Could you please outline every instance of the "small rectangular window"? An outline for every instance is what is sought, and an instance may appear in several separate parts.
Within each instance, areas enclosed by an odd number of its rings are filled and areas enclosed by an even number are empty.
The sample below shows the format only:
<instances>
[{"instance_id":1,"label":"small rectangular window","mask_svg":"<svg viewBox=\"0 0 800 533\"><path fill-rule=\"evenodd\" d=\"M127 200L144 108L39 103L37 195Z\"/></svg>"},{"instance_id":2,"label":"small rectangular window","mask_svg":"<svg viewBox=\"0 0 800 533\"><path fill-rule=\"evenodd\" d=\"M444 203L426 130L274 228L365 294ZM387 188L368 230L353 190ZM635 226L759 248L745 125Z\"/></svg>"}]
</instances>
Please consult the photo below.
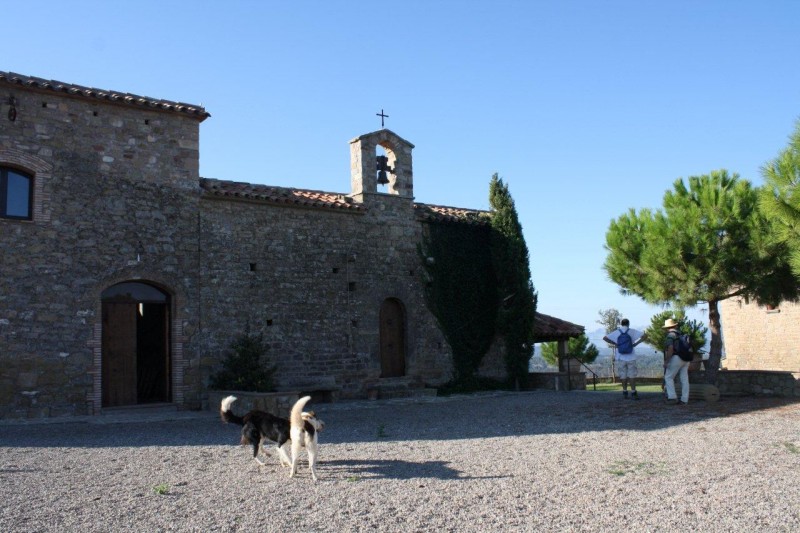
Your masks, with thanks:
<instances>
[{"instance_id":1,"label":"small rectangular window","mask_svg":"<svg viewBox=\"0 0 800 533\"><path fill-rule=\"evenodd\" d=\"M31 220L32 216L32 192L33 178L10 168L0 167L0 217L6 218L26 220Z\"/></svg>"}]
</instances>

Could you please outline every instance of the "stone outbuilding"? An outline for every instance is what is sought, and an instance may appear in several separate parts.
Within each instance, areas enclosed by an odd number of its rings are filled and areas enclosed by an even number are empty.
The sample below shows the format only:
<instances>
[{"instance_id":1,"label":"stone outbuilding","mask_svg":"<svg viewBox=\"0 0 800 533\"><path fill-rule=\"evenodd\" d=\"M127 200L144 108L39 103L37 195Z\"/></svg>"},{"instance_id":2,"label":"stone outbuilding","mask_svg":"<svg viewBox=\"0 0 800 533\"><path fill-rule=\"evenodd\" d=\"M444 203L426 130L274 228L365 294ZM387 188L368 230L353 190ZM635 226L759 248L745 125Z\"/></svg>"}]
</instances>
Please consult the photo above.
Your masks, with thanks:
<instances>
[{"instance_id":1,"label":"stone outbuilding","mask_svg":"<svg viewBox=\"0 0 800 533\"><path fill-rule=\"evenodd\" d=\"M720 390L728 394L763 394L800 397L800 303L783 302L776 307L760 305L753 301L748 301L743 298L730 298L720 302L720 307L725 355L718 378Z\"/></svg>"}]
</instances>

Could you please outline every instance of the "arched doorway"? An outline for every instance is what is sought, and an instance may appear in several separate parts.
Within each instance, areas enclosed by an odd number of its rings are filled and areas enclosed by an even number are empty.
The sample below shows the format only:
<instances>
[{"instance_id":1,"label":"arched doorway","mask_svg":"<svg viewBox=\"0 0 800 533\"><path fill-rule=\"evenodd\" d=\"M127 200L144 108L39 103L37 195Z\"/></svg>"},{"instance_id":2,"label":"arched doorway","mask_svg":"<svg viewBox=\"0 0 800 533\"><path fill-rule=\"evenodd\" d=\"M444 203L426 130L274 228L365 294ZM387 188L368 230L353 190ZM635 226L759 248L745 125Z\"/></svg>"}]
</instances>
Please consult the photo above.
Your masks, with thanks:
<instances>
[{"instance_id":1,"label":"arched doorway","mask_svg":"<svg viewBox=\"0 0 800 533\"><path fill-rule=\"evenodd\" d=\"M171 398L170 381L170 352L169 347L170 299L168 294L149 284L138 282L123 282L110 287L102 292L102 407L109 407L150 403L169 402Z\"/></svg>"},{"instance_id":2,"label":"arched doorway","mask_svg":"<svg viewBox=\"0 0 800 533\"><path fill-rule=\"evenodd\" d=\"M380 348L381 378L400 377L405 376L405 361L406 357L405 338L406 334L405 313L402 303L398 299L388 298L381 304L379 320L380 324Z\"/></svg>"}]
</instances>

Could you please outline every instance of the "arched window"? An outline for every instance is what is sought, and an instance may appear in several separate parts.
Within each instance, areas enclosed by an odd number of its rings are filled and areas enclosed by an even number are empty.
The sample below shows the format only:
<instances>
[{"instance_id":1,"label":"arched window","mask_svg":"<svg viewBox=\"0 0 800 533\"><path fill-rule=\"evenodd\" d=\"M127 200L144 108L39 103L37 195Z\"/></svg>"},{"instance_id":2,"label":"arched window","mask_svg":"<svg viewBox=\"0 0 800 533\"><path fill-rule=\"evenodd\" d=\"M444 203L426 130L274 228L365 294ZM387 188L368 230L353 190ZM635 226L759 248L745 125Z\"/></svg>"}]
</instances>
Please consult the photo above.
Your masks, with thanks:
<instances>
[{"instance_id":1,"label":"arched window","mask_svg":"<svg viewBox=\"0 0 800 533\"><path fill-rule=\"evenodd\" d=\"M33 177L14 169L0 166L0 217L4 218L24 220L32 220Z\"/></svg>"}]
</instances>

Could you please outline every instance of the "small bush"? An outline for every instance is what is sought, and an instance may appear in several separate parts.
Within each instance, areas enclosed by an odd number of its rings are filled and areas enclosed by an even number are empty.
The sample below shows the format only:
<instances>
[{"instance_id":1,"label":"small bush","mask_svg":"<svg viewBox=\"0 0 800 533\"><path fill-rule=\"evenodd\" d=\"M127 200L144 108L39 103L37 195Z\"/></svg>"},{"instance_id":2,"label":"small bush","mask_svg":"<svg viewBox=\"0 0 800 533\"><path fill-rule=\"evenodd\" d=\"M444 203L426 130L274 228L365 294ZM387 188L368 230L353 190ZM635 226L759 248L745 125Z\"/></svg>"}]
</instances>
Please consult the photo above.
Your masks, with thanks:
<instances>
[{"instance_id":1,"label":"small bush","mask_svg":"<svg viewBox=\"0 0 800 533\"><path fill-rule=\"evenodd\" d=\"M251 392L272 392L275 388L273 381L273 377L276 370L275 366L267 366L261 361L268 349L261 335L248 335L244 334L237 338L231 343L230 351L222 364L222 368L210 379L210 388L217 390L233 390Z\"/></svg>"}]
</instances>

